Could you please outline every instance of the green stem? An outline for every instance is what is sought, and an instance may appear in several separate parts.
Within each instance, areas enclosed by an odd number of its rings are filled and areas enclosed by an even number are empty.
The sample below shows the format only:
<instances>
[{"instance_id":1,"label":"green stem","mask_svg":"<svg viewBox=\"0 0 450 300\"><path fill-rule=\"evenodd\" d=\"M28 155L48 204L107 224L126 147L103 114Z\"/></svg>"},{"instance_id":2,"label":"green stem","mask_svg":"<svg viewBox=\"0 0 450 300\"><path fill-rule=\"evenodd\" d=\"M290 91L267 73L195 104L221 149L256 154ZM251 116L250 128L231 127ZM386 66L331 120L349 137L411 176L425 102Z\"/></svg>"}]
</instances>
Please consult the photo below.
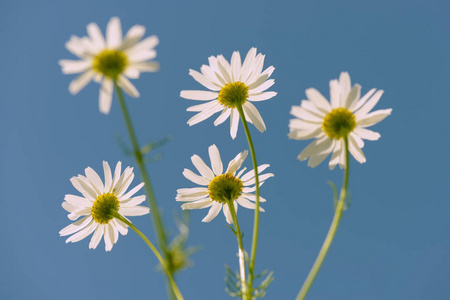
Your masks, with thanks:
<instances>
[{"instance_id":1,"label":"green stem","mask_svg":"<svg viewBox=\"0 0 450 300\"><path fill-rule=\"evenodd\" d=\"M255 152L252 140L248 126L243 109L241 104L238 104L236 107L238 111L245 131L249 146L252 158L253 165L255 174L255 185L256 189L255 194L256 198L255 205L253 232L252 245L250 258L249 263L249 269L248 292L248 298L251 299L253 290L254 269L256 253L257 245L258 241L259 219L259 212L260 200L259 196L260 192L258 168Z\"/></svg>"},{"instance_id":2,"label":"green stem","mask_svg":"<svg viewBox=\"0 0 450 300\"><path fill-rule=\"evenodd\" d=\"M140 236L153 252L166 272L167 275L169 279L170 285L175 295L178 300L182 300L184 299L174 280L170 271L168 268L166 263L163 258L157 250L156 248L141 231L136 228L133 224L124 217L114 210L112 213L113 216L121 221L127 225L131 228Z\"/></svg>"},{"instance_id":3,"label":"green stem","mask_svg":"<svg viewBox=\"0 0 450 300\"><path fill-rule=\"evenodd\" d=\"M118 99L123 115L133 148L133 152L137 164L141 174L141 177L144 182L149 206L152 212L151 214L155 231L156 232L158 244L162 251L163 252L169 273L173 276L174 272L172 261L169 256L170 255L167 250L167 240L162 221L148 173L144 163L144 159L135 133L127 107L121 90L116 81L114 81L114 84ZM170 292L169 292L171 299L174 295Z\"/></svg>"},{"instance_id":4,"label":"green stem","mask_svg":"<svg viewBox=\"0 0 450 300\"><path fill-rule=\"evenodd\" d=\"M320 251L299 293L296 298L296 300L303 300L306 296L320 269L329 249L334 238L339 224L341 219L343 210L345 206L345 201L347 193L349 174L349 159L348 142L348 138L344 137L346 156L345 172L343 185L340 193L340 197L338 202L335 208L335 214L330 227L327 235Z\"/></svg>"},{"instance_id":5,"label":"green stem","mask_svg":"<svg viewBox=\"0 0 450 300\"><path fill-rule=\"evenodd\" d=\"M236 212L234 206L233 200L227 202L233 221L233 223L235 230L235 234L237 238L238 246L239 250L238 254L239 262L240 276L241 288L242 298L243 300L247 299L247 295L248 291L247 292L246 274L245 265L244 248L242 238L242 236L239 225Z\"/></svg>"}]
</instances>

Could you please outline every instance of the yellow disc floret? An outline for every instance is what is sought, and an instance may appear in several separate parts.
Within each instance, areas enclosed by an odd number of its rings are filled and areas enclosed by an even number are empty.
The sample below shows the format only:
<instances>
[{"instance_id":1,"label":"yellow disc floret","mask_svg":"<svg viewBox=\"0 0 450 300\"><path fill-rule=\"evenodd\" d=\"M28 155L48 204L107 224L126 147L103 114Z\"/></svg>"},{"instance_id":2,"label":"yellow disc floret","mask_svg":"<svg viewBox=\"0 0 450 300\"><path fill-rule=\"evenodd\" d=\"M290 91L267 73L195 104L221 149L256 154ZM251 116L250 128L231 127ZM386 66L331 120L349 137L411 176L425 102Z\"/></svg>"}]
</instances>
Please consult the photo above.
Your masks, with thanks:
<instances>
[{"instance_id":1,"label":"yellow disc floret","mask_svg":"<svg viewBox=\"0 0 450 300\"><path fill-rule=\"evenodd\" d=\"M94 57L93 62L93 69L106 77L113 79L117 79L120 74L123 73L128 63L127 57L125 53L121 51L109 49L106 49L99 53L98 55Z\"/></svg>"},{"instance_id":2,"label":"yellow disc floret","mask_svg":"<svg viewBox=\"0 0 450 300\"><path fill-rule=\"evenodd\" d=\"M322 128L327 135L331 139L340 139L346 137L356 126L355 116L348 110L344 108L336 108L327 114L322 124Z\"/></svg>"},{"instance_id":3,"label":"yellow disc floret","mask_svg":"<svg viewBox=\"0 0 450 300\"><path fill-rule=\"evenodd\" d=\"M245 103L248 97L248 86L243 83L238 81L238 82L229 83L224 86L220 91L218 96L218 100L221 104L230 108L235 108L239 104L241 105Z\"/></svg>"},{"instance_id":4,"label":"yellow disc floret","mask_svg":"<svg viewBox=\"0 0 450 300\"><path fill-rule=\"evenodd\" d=\"M92 217L97 223L104 224L108 223L113 217L111 213L113 211L118 211L120 205L118 199L114 194L110 193L106 193L97 197L92 207L92 211L91 213Z\"/></svg>"},{"instance_id":5,"label":"yellow disc floret","mask_svg":"<svg viewBox=\"0 0 450 300\"><path fill-rule=\"evenodd\" d=\"M218 176L217 176L212 180L208 186L209 196L214 201L222 203L226 203L229 201L236 200L242 194L243 186L243 182L238 178L230 174L223 174Z\"/></svg>"}]
</instances>

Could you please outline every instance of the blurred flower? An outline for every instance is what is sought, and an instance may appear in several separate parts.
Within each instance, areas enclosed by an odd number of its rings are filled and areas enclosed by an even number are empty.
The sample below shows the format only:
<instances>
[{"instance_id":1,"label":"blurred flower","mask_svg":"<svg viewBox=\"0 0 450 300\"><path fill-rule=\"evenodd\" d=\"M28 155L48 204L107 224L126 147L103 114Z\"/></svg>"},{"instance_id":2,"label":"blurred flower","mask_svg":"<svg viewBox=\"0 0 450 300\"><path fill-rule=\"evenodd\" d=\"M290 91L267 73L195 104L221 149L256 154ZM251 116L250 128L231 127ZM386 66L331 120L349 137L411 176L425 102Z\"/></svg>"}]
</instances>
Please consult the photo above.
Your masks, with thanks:
<instances>
[{"instance_id":1,"label":"blurred flower","mask_svg":"<svg viewBox=\"0 0 450 300\"><path fill-rule=\"evenodd\" d=\"M324 96L314 88L306 89L307 100L302 100L301 106L293 106L290 113L297 118L290 120L289 126L290 130L289 138L301 140L315 138L315 140L299 154L298 159L302 161L309 158L308 165L314 167L321 163L331 152L332 154L329 164L331 170L338 164L342 169L345 165L345 150L344 137L348 136L349 151L358 162L363 163L367 160L362 151L364 144L362 139L371 140L379 140L380 134L365 128L380 122L391 113L392 109L386 109L370 112L378 102L384 90L372 89L360 99L361 86L357 84L351 87L350 75L346 72L341 72L339 80L330 80L330 93L331 103L326 100Z\"/></svg>"},{"instance_id":2,"label":"blurred flower","mask_svg":"<svg viewBox=\"0 0 450 300\"><path fill-rule=\"evenodd\" d=\"M136 88L127 78L135 79L139 77L141 72L153 72L159 70L159 64L150 60L156 57L156 52L154 48L159 42L157 36L151 36L141 41L140 40L145 33L145 27L138 25L133 25L123 39L121 26L119 18L114 17L108 22L106 33L106 40L96 23L90 23L87 27L88 37L82 37L72 36L70 40L66 43L66 48L72 53L80 58L80 60L59 60L63 74L83 73L72 81L69 86L69 90L72 94L76 94L88 84L92 80L101 83L99 102L100 111L107 115L110 111L114 86L114 80L128 94L133 97L139 97L140 95Z\"/></svg>"},{"instance_id":3,"label":"blurred flower","mask_svg":"<svg viewBox=\"0 0 450 300\"><path fill-rule=\"evenodd\" d=\"M236 107L242 105L246 120L254 125L262 133L266 128L264 122L257 109L251 102L262 101L267 100L275 96L277 92L264 92L274 84L274 79L268 80L275 68L272 65L262 72L265 56L261 54L256 55L256 48L251 48L242 65L239 51L234 52L231 59L231 65L222 55L209 57L209 66L205 65L201 66L201 73L190 69L189 74L197 81L211 91L188 90L181 91L180 96L185 99L205 101L210 101L202 104L189 107L186 111L200 112L187 121L190 126L194 125L208 118L217 112L222 111L219 117L215 120L214 125L216 126L222 123L230 117L230 134L233 139L236 137L239 123L239 113Z\"/></svg>"},{"instance_id":4,"label":"blurred flower","mask_svg":"<svg viewBox=\"0 0 450 300\"><path fill-rule=\"evenodd\" d=\"M68 218L73 221L82 218L66 227L58 233L62 236L71 235L65 242L78 242L94 232L88 248L96 249L102 237L104 237L105 247L105 251L110 251L118 239L120 233L125 236L128 231L128 226L112 216L111 212L117 212L123 216L138 216L148 214L150 208L138 205L146 200L145 195L132 197L137 192L144 186L143 182L125 194L134 178L133 168L127 167L121 175L121 162L118 162L113 177L109 164L104 161L103 165L105 177L105 185L99 176L93 169L89 167L85 169L86 176L80 175L71 178L71 184L84 196L66 195L62 207L69 212Z\"/></svg>"},{"instance_id":5,"label":"blurred flower","mask_svg":"<svg viewBox=\"0 0 450 300\"><path fill-rule=\"evenodd\" d=\"M177 189L177 201L188 202L182 205L182 209L198 209L210 207L208 214L202 221L208 222L215 218L222 209L228 223L230 224L233 222L227 203L232 200L236 211L239 204L246 208L255 209L255 203L256 196L252 193L256 190L255 183L255 175L254 170L248 171L245 175L241 176L247 168L244 168L236 174L237 170L241 167L248 154L247 150L240 153L229 163L226 172L223 174L223 167L218 148L214 145L209 147L209 155L212 167L212 171L197 154L191 157L192 162L200 174L198 175L188 169L184 169L183 174L189 180L204 187ZM274 176L271 172L259 176L260 186L267 179ZM264 171L270 164L265 164L258 167L258 174ZM260 197L260 202L266 202L264 198ZM260 206L260 212L264 210Z\"/></svg>"}]
</instances>

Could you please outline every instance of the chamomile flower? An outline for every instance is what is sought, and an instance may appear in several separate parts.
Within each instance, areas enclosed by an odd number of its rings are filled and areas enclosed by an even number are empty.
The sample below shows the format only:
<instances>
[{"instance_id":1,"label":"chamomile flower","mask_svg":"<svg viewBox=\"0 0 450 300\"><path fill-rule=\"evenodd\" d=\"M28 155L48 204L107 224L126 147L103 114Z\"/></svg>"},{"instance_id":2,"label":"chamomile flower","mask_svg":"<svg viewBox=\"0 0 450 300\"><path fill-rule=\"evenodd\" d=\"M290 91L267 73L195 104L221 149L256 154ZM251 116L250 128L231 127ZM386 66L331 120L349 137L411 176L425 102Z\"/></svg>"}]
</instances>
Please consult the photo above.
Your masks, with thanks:
<instances>
[{"instance_id":1,"label":"chamomile flower","mask_svg":"<svg viewBox=\"0 0 450 300\"><path fill-rule=\"evenodd\" d=\"M90 23L87 27L88 36L82 37L72 36L70 40L66 43L66 48L72 53L81 59L79 60L59 60L63 74L68 74L83 73L70 83L69 88L70 93L76 94L88 84L92 80L101 83L99 99L99 108L102 113L107 114L110 112L114 87L114 81L128 94L133 97L139 97L140 95L138 91L128 78L134 79L139 78L141 72L153 72L159 70L159 64L150 60L156 57L156 52L153 48L159 43L158 36L150 36L141 41L145 33L145 27L138 25L133 25L124 37L122 37L121 23L119 18L113 16L108 23L105 38L96 23Z\"/></svg>"},{"instance_id":2,"label":"chamomile flower","mask_svg":"<svg viewBox=\"0 0 450 300\"><path fill-rule=\"evenodd\" d=\"M230 134L233 139L236 137L239 123L239 113L237 109L237 105L242 105L246 120L254 125L261 132L265 131L266 127L264 121L256 108L251 102L264 101L273 97L278 93L266 90L274 84L274 79L268 79L275 69L272 65L262 72L265 55L257 54L256 48L251 48L246 56L242 65L239 51L233 52L231 59L231 65L222 55L209 57L209 66L204 65L200 68L201 73L191 69L189 70L189 74L197 81L211 91L191 90L184 90L179 94L183 98L192 100L209 101L205 103L189 107L186 111L199 112L187 121L190 126L194 125L208 118L214 114L221 111L220 116L215 120L214 125L216 126L224 122L230 117Z\"/></svg>"},{"instance_id":3,"label":"chamomile flower","mask_svg":"<svg viewBox=\"0 0 450 300\"><path fill-rule=\"evenodd\" d=\"M344 137L348 138L349 151L358 162L363 163L367 160L362 151L364 144L363 139L370 140L376 140L380 139L380 134L366 128L378 123L391 114L392 109L384 109L371 112L383 94L383 90L372 89L360 98L361 86L356 83L352 88L349 73L341 72L339 80L330 80L330 103L326 100L324 96L314 88L306 89L307 100L302 101L300 106L293 106L290 113L297 118L290 120L289 126L290 130L289 137L293 139L301 140L314 138L316 139L299 154L298 159L302 161L309 158L308 165L314 167L321 163L328 155L332 153L328 168L333 169L338 163L341 169L345 166L345 146Z\"/></svg>"},{"instance_id":4,"label":"chamomile flower","mask_svg":"<svg viewBox=\"0 0 450 300\"><path fill-rule=\"evenodd\" d=\"M145 183L141 183L127 193L126 191L134 178L133 168L127 167L121 175L121 162L118 162L113 177L109 164L104 161L103 164L105 179L104 185L99 175L90 167L85 169L85 176L81 175L71 178L71 183L83 196L78 196L70 194L66 195L62 207L69 212L68 218L72 221L79 220L67 226L59 232L60 236L72 235L65 242L77 242L85 238L94 232L88 248L96 249L103 236L105 244L105 250L110 251L118 239L119 234L126 235L128 231L128 226L124 223L112 216L111 212L116 212L123 216L137 216L144 215L149 213L149 208L144 206L138 206L146 199L145 195L132 197L143 187Z\"/></svg>"},{"instance_id":5,"label":"chamomile flower","mask_svg":"<svg viewBox=\"0 0 450 300\"><path fill-rule=\"evenodd\" d=\"M232 202L237 213L238 204L249 209L255 209L256 196L252 193L256 191L255 182L255 175L254 170L249 171L243 175L246 169L244 168L238 172L242 165L248 154L247 150L240 153L229 163L225 173L223 173L223 166L219 151L215 144L209 147L209 153L212 169L208 167L198 155L193 155L190 159L200 174L200 176L188 169L184 169L183 174L189 180L201 186L202 187L177 189L176 201L186 202L181 206L183 210L188 209L198 209L210 207L209 212L202 222L209 222L216 217L222 209L226 219L229 224L233 222L231 214L229 210L228 203ZM269 167L269 164L265 164L258 167L260 186L267 179L274 176L273 173L259 174ZM265 198L259 197L261 202L266 202ZM260 207L260 211L265 211Z\"/></svg>"}]
</instances>

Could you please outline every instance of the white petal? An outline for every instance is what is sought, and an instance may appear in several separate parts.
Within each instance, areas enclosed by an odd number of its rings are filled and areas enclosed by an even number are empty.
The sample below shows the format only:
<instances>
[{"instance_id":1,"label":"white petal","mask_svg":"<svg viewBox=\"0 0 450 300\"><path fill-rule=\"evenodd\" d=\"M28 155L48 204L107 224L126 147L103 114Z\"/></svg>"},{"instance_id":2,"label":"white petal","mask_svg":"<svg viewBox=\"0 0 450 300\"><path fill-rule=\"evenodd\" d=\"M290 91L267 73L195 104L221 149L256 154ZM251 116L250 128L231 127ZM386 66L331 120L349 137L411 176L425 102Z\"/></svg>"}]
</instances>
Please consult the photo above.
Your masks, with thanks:
<instances>
[{"instance_id":1,"label":"white petal","mask_svg":"<svg viewBox=\"0 0 450 300\"><path fill-rule=\"evenodd\" d=\"M332 108L336 108L341 107L340 104L340 88L339 81L335 79L336 80L331 80L329 84L330 86L330 98L331 106Z\"/></svg>"},{"instance_id":2,"label":"white petal","mask_svg":"<svg viewBox=\"0 0 450 300\"><path fill-rule=\"evenodd\" d=\"M250 49L247 54L241 69L241 81L245 83L251 73L253 67L253 63L255 59L257 49L253 47L253 48Z\"/></svg>"},{"instance_id":3,"label":"white petal","mask_svg":"<svg viewBox=\"0 0 450 300\"><path fill-rule=\"evenodd\" d=\"M339 106L342 107L346 107L345 104L346 101L351 89L351 81L348 72L341 72L339 80L340 88L340 102Z\"/></svg>"},{"instance_id":4,"label":"white petal","mask_svg":"<svg viewBox=\"0 0 450 300\"><path fill-rule=\"evenodd\" d=\"M99 227L98 225L92 237L89 245L89 249L96 249L96 248L101 240L102 237L104 233L104 226L100 225Z\"/></svg>"},{"instance_id":5,"label":"white petal","mask_svg":"<svg viewBox=\"0 0 450 300\"><path fill-rule=\"evenodd\" d=\"M250 102L246 102L243 106L243 108L245 112L252 121L252 122L255 126L260 132L264 132L266 129L266 127L262 118L255 106Z\"/></svg>"},{"instance_id":6,"label":"white petal","mask_svg":"<svg viewBox=\"0 0 450 300\"><path fill-rule=\"evenodd\" d=\"M308 99L318 108L322 111L322 112L327 113L331 111L331 106L330 104L322 94L317 90L313 88L308 88L305 92Z\"/></svg>"},{"instance_id":7,"label":"white petal","mask_svg":"<svg viewBox=\"0 0 450 300\"><path fill-rule=\"evenodd\" d=\"M345 151L344 142L341 138L341 140L335 140L335 145L329 164L329 169L332 170L338 163L341 169L345 166Z\"/></svg>"},{"instance_id":8,"label":"white petal","mask_svg":"<svg viewBox=\"0 0 450 300\"><path fill-rule=\"evenodd\" d=\"M249 209L255 209L256 206L255 203L253 203L242 197L241 197L237 199L237 202L242 206ZM260 211L264 212L265 210L261 207L259 207L259 211Z\"/></svg>"},{"instance_id":9,"label":"white petal","mask_svg":"<svg viewBox=\"0 0 450 300\"><path fill-rule=\"evenodd\" d=\"M143 182L141 183L125 194L121 196L120 195L120 200L124 201L130 198L144 186L145 185Z\"/></svg>"},{"instance_id":10,"label":"white petal","mask_svg":"<svg viewBox=\"0 0 450 300\"><path fill-rule=\"evenodd\" d=\"M249 151L245 150L244 151L238 154L234 159L229 162L226 172L227 174L231 174L233 175L242 165L248 155L248 152Z\"/></svg>"},{"instance_id":11,"label":"white petal","mask_svg":"<svg viewBox=\"0 0 450 300\"><path fill-rule=\"evenodd\" d=\"M94 75L94 72L90 70L80 75L71 82L69 86L69 92L74 95L76 94L88 84L92 79Z\"/></svg>"},{"instance_id":12,"label":"white petal","mask_svg":"<svg viewBox=\"0 0 450 300\"><path fill-rule=\"evenodd\" d=\"M207 198L209 194L208 193L208 192L197 193L193 195L183 195L177 194L176 199L176 201L181 202L191 202L201 200Z\"/></svg>"},{"instance_id":13,"label":"white petal","mask_svg":"<svg viewBox=\"0 0 450 300\"><path fill-rule=\"evenodd\" d=\"M66 194L64 198L64 200L75 206L88 207L92 206L93 202L83 197L78 196L69 194Z\"/></svg>"},{"instance_id":14,"label":"white petal","mask_svg":"<svg viewBox=\"0 0 450 300\"><path fill-rule=\"evenodd\" d=\"M353 132L363 139L370 140L374 141L379 139L380 138L380 134L376 132L360 127L356 127Z\"/></svg>"},{"instance_id":15,"label":"white petal","mask_svg":"<svg viewBox=\"0 0 450 300\"><path fill-rule=\"evenodd\" d=\"M190 170L188 169L184 169L183 174L187 179L197 184L205 186L208 186L210 182L210 180L196 174Z\"/></svg>"},{"instance_id":16,"label":"white petal","mask_svg":"<svg viewBox=\"0 0 450 300\"><path fill-rule=\"evenodd\" d=\"M310 122L323 124L324 116L322 116L322 113L314 113L309 110L305 109L304 107L298 106L292 106L291 109L290 114L294 115L296 117Z\"/></svg>"},{"instance_id":17,"label":"white petal","mask_svg":"<svg viewBox=\"0 0 450 300\"><path fill-rule=\"evenodd\" d=\"M352 111L351 107L352 108L355 107L357 105L359 98L360 100L361 87L359 84L355 84L349 93L345 101L344 107L350 111Z\"/></svg>"},{"instance_id":18,"label":"white petal","mask_svg":"<svg viewBox=\"0 0 450 300\"><path fill-rule=\"evenodd\" d=\"M191 158L191 160L194 165L202 176L210 180L211 180L215 177L213 172L212 171L204 162L198 155L193 155Z\"/></svg>"},{"instance_id":19,"label":"white petal","mask_svg":"<svg viewBox=\"0 0 450 300\"><path fill-rule=\"evenodd\" d=\"M220 54L217 58L217 65L223 78L224 78L227 83L231 83L232 81L231 68L227 60L221 55Z\"/></svg>"},{"instance_id":20,"label":"white petal","mask_svg":"<svg viewBox=\"0 0 450 300\"><path fill-rule=\"evenodd\" d=\"M111 250L113 246L113 240L114 238L113 231L112 227L108 224L103 224L104 230L104 236L103 234L105 245L105 251L111 251Z\"/></svg>"},{"instance_id":21,"label":"white petal","mask_svg":"<svg viewBox=\"0 0 450 300\"><path fill-rule=\"evenodd\" d=\"M355 112L355 115L356 119L359 119L363 117L372 110L379 101L381 97L384 92L383 90L378 90L359 110Z\"/></svg>"},{"instance_id":22,"label":"white petal","mask_svg":"<svg viewBox=\"0 0 450 300\"><path fill-rule=\"evenodd\" d=\"M92 221L92 217L89 215L69 225L64 228L59 232L60 236L64 236L69 235L78 231L84 228Z\"/></svg>"},{"instance_id":23,"label":"white petal","mask_svg":"<svg viewBox=\"0 0 450 300\"><path fill-rule=\"evenodd\" d=\"M159 70L160 68L160 66L158 62L152 61L148 61L150 62L132 62L134 63L130 64L130 68L134 68L140 71L141 72L155 72Z\"/></svg>"},{"instance_id":24,"label":"white petal","mask_svg":"<svg viewBox=\"0 0 450 300\"><path fill-rule=\"evenodd\" d=\"M117 219L114 219L110 221L114 224L115 224L115 226L120 233L120 234L125 235L127 235L128 231L128 226L124 223L121 221Z\"/></svg>"},{"instance_id":25,"label":"white petal","mask_svg":"<svg viewBox=\"0 0 450 300\"><path fill-rule=\"evenodd\" d=\"M231 60L231 65L233 80L235 82L240 80L241 66L241 59L239 51L234 51L236 52L233 52Z\"/></svg>"},{"instance_id":26,"label":"white petal","mask_svg":"<svg viewBox=\"0 0 450 300\"><path fill-rule=\"evenodd\" d=\"M146 200L146 196L144 195L140 195L142 196L137 196L132 198L128 198L127 200L120 201L120 206L123 207L133 207L140 204Z\"/></svg>"},{"instance_id":27,"label":"white petal","mask_svg":"<svg viewBox=\"0 0 450 300\"><path fill-rule=\"evenodd\" d=\"M249 90L250 89L257 87L255 86L261 84L258 82L261 78L261 74L263 67L265 55L259 54L255 58L253 67L251 73L247 80L244 82L249 86Z\"/></svg>"},{"instance_id":28,"label":"white petal","mask_svg":"<svg viewBox=\"0 0 450 300\"><path fill-rule=\"evenodd\" d=\"M107 47L110 48L116 48L121 44L122 40L122 31L120 21L121 20L117 17L112 17L107 25L106 36Z\"/></svg>"},{"instance_id":29,"label":"white petal","mask_svg":"<svg viewBox=\"0 0 450 300\"><path fill-rule=\"evenodd\" d=\"M117 83L119 86L121 88L129 95L135 98L140 97L140 94L136 88L125 76L121 75L120 75L118 79Z\"/></svg>"},{"instance_id":30,"label":"white petal","mask_svg":"<svg viewBox=\"0 0 450 300\"><path fill-rule=\"evenodd\" d=\"M190 69L189 71L189 75L191 76L198 82L207 88L213 91L220 91L221 87L218 86L212 82L204 75L194 70Z\"/></svg>"},{"instance_id":31,"label":"white petal","mask_svg":"<svg viewBox=\"0 0 450 300\"><path fill-rule=\"evenodd\" d=\"M186 111L199 112L206 111L212 109L216 107L218 102L217 100L213 101L210 101L206 103L201 104L192 106L187 108Z\"/></svg>"},{"instance_id":32,"label":"white petal","mask_svg":"<svg viewBox=\"0 0 450 300\"><path fill-rule=\"evenodd\" d=\"M135 206L133 207L120 207L119 209L119 213L125 216L139 216L147 214L151 211L150 210L148 207L142 206Z\"/></svg>"},{"instance_id":33,"label":"white petal","mask_svg":"<svg viewBox=\"0 0 450 300\"><path fill-rule=\"evenodd\" d=\"M91 168L89 167L85 169L85 173L87 178L91 183L91 186L96 189L99 195L100 194L104 193L104 186L102 181L98 174Z\"/></svg>"},{"instance_id":34,"label":"white petal","mask_svg":"<svg viewBox=\"0 0 450 300\"><path fill-rule=\"evenodd\" d=\"M200 187L196 187L198 188L188 188L178 189L177 192L179 195L194 196L198 194L203 193L208 194L208 189L206 188Z\"/></svg>"},{"instance_id":35,"label":"white petal","mask_svg":"<svg viewBox=\"0 0 450 300\"><path fill-rule=\"evenodd\" d=\"M257 93L260 93L266 90L272 86L275 82L275 80L273 79L269 79L257 87L251 90L249 90L249 95Z\"/></svg>"},{"instance_id":36,"label":"white petal","mask_svg":"<svg viewBox=\"0 0 450 300\"><path fill-rule=\"evenodd\" d=\"M84 72L89 69L92 65L92 61L90 60L59 60L59 62L58 62L62 68L62 69L63 74L72 74Z\"/></svg>"},{"instance_id":37,"label":"white petal","mask_svg":"<svg viewBox=\"0 0 450 300\"><path fill-rule=\"evenodd\" d=\"M100 29L96 23L91 23L87 25L87 31L94 47L98 50L105 48L105 41Z\"/></svg>"},{"instance_id":38,"label":"white petal","mask_svg":"<svg viewBox=\"0 0 450 300\"><path fill-rule=\"evenodd\" d=\"M127 58L131 61L132 65L136 64L134 63L144 62L148 60L150 60L156 57L157 56L157 52L154 50L140 50L142 51L137 51L129 53Z\"/></svg>"},{"instance_id":39,"label":"white petal","mask_svg":"<svg viewBox=\"0 0 450 300\"><path fill-rule=\"evenodd\" d=\"M245 197L245 198L255 202L256 200L256 195L253 194L243 193L242 196ZM267 201L266 199L260 196L259 197L259 202L263 203Z\"/></svg>"},{"instance_id":40,"label":"white petal","mask_svg":"<svg viewBox=\"0 0 450 300\"><path fill-rule=\"evenodd\" d=\"M151 36L146 38L141 41L135 45L125 51L128 55L132 55L140 52L145 51L151 50L159 44L159 40L157 36L153 35Z\"/></svg>"},{"instance_id":41,"label":"white petal","mask_svg":"<svg viewBox=\"0 0 450 300\"><path fill-rule=\"evenodd\" d=\"M214 125L217 126L221 124L230 116L231 110L230 108L226 107L219 116L214 122Z\"/></svg>"},{"instance_id":42,"label":"white petal","mask_svg":"<svg viewBox=\"0 0 450 300\"><path fill-rule=\"evenodd\" d=\"M308 159L308 158L316 153L320 153L325 150L332 144L332 140L329 137L325 136L320 139L316 139L311 143L299 154L298 159L302 161ZM329 151L328 154L330 153Z\"/></svg>"},{"instance_id":43,"label":"white petal","mask_svg":"<svg viewBox=\"0 0 450 300\"><path fill-rule=\"evenodd\" d=\"M291 129L290 133L288 134L289 138L294 139L301 140L315 138L320 138L321 134L323 131L321 127L316 127L318 128L313 128L305 130L303 130Z\"/></svg>"},{"instance_id":44,"label":"white petal","mask_svg":"<svg viewBox=\"0 0 450 300\"><path fill-rule=\"evenodd\" d=\"M113 82L110 78L105 78L100 88L99 102L99 106L100 112L104 113L105 114L109 114L111 108L113 93Z\"/></svg>"},{"instance_id":45,"label":"white petal","mask_svg":"<svg viewBox=\"0 0 450 300\"><path fill-rule=\"evenodd\" d=\"M92 221L91 222L88 226L84 227L84 228L68 238L66 241L66 243L72 242L74 243L79 241L83 239L89 235L95 230L98 225L96 222Z\"/></svg>"},{"instance_id":46,"label":"white petal","mask_svg":"<svg viewBox=\"0 0 450 300\"><path fill-rule=\"evenodd\" d=\"M240 178L243 181L245 181L254 177L255 175L254 169L252 169ZM258 166L257 171L258 174L262 173L262 172L270 166L269 164L265 164Z\"/></svg>"},{"instance_id":47,"label":"white petal","mask_svg":"<svg viewBox=\"0 0 450 300\"><path fill-rule=\"evenodd\" d=\"M213 205L214 203L214 201L213 201L208 198L209 199L194 202L184 203L181 207L183 210L188 209L200 209L209 207Z\"/></svg>"},{"instance_id":48,"label":"white petal","mask_svg":"<svg viewBox=\"0 0 450 300\"><path fill-rule=\"evenodd\" d=\"M366 159L361 149L354 138L350 135L349 136L348 140L349 144L349 150L352 155L358 162L362 163L366 162Z\"/></svg>"},{"instance_id":49,"label":"white petal","mask_svg":"<svg viewBox=\"0 0 450 300\"><path fill-rule=\"evenodd\" d=\"M221 175L223 172L223 166L219 151L216 145L211 145L208 149L211 163L213 171L216 176Z\"/></svg>"},{"instance_id":50,"label":"white petal","mask_svg":"<svg viewBox=\"0 0 450 300\"><path fill-rule=\"evenodd\" d=\"M383 109L385 110L380 110L372 112L366 115L362 118L358 120L358 118L356 121L358 126L367 127L371 126L381 121L392 113L392 109Z\"/></svg>"},{"instance_id":51,"label":"white petal","mask_svg":"<svg viewBox=\"0 0 450 300\"><path fill-rule=\"evenodd\" d=\"M145 27L141 25L134 25L134 26L130 28L125 36L125 37L121 46L120 49L124 50L133 46L144 36L145 32Z\"/></svg>"},{"instance_id":52,"label":"white petal","mask_svg":"<svg viewBox=\"0 0 450 300\"><path fill-rule=\"evenodd\" d=\"M221 104L217 101L214 101L215 105L210 108L199 113L190 118L187 123L190 125L188 126L192 126L201 122L210 117L214 114L222 110L223 108Z\"/></svg>"},{"instance_id":53,"label":"white petal","mask_svg":"<svg viewBox=\"0 0 450 300\"><path fill-rule=\"evenodd\" d=\"M226 221L228 224L232 224L233 222L233 221L229 208L228 204L224 204L223 209L223 213L226 219Z\"/></svg>"},{"instance_id":54,"label":"white petal","mask_svg":"<svg viewBox=\"0 0 450 300\"><path fill-rule=\"evenodd\" d=\"M235 139L237 135L238 128L239 122L239 111L238 113L237 109L231 109L230 116L230 134L233 140L234 139Z\"/></svg>"},{"instance_id":55,"label":"white petal","mask_svg":"<svg viewBox=\"0 0 450 300\"><path fill-rule=\"evenodd\" d=\"M274 174L272 173L267 173L265 174L259 175L258 178L260 183L268 179L269 178L274 177ZM247 186L254 185L256 180L254 179L256 178L253 178L248 180L242 183L244 184L242 185Z\"/></svg>"},{"instance_id":56,"label":"white petal","mask_svg":"<svg viewBox=\"0 0 450 300\"><path fill-rule=\"evenodd\" d=\"M257 93L255 94L249 95L248 100L251 101L264 101L269 99L277 95L277 93L275 92L270 91L270 92Z\"/></svg>"},{"instance_id":57,"label":"white petal","mask_svg":"<svg viewBox=\"0 0 450 300\"><path fill-rule=\"evenodd\" d=\"M203 222L209 222L216 217L222 208L222 204L217 202L214 202L207 215L202 221Z\"/></svg>"},{"instance_id":58,"label":"white petal","mask_svg":"<svg viewBox=\"0 0 450 300\"><path fill-rule=\"evenodd\" d=\"M358 101L355 107L351 107L348 109L352 112L355 112L357 110L363 105L364 105L369 98L373 95L376 90L375 87L368 92L361 98Z\"/></svg>"},{"instance_id":59,"label":"white petal","mask_svg":"<svg viewBox=\"0 0 450 300\"><path fill-rule=\"evenodd\" d=\"M70 180L73 186L87 199L94 202L97 197L98 196L92 188L91 188L81 180L77 177L72 177Z\"/></svg>"},{"instance_id":60,"label":"white petal","mask_svg":"<svg viewBox=\"0 0 450 300\"><path fill-rule=\"evenodd\" d=\"M105 187L104 191L106 192L110 192L111 191L112 183L112 177L111 170L109 164L105 161L103 161L104 174L105 178Z\"/></svg>"},{"instance_id":61,"label":"white petal","mask_svg":"<svg viewBox=\"0 0 450 300\"><path fill-rule=\"evenodd\" d=\"M206 101L216 99L218 98L218 93L216 92L205 91L197 90L182 90L180 93L180 97L191 100L195 100Z\"/></svg>"}]
</instances>

